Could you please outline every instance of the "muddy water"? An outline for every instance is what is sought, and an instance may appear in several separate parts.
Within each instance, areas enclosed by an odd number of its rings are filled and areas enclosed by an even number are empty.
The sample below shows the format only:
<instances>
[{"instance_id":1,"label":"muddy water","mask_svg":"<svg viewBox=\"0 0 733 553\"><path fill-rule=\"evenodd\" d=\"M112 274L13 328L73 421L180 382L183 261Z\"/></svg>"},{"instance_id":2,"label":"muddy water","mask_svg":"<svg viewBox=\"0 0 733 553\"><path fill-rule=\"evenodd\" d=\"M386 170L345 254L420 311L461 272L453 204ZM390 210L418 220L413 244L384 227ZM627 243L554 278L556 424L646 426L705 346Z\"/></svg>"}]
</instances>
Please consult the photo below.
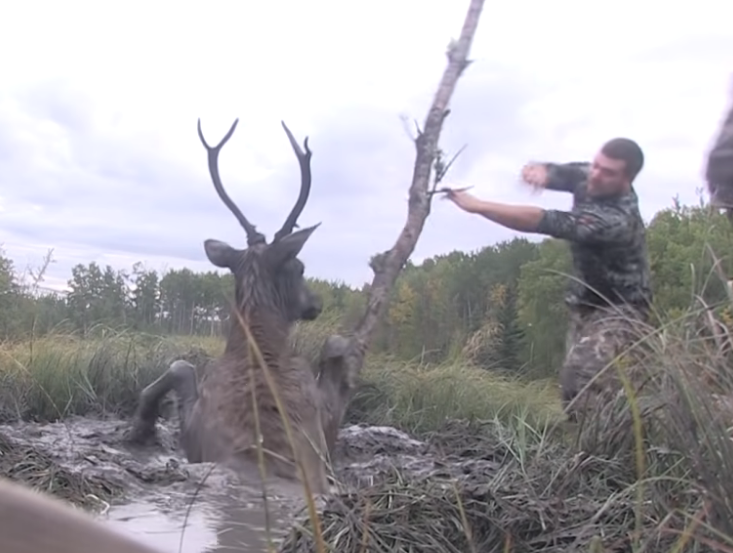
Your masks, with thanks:
<instances>
[{"instance_id":1,"label":"muddy water","mask_svg":"<svg viewBox=\"0 0 733 553\"><path fill-rule=\"evenodd\" d=\"M155 548L163 553L197 553L212 550L217 544L218 538L215 529L215 518L200 507L196 507L187 514L163 514L154 503L136 502L130 504L115 506L102 518L111 526Z\"/></svg>"},{"instance_id":2,"label":"muddy water","mask_svg":"<svg viewBox=\"0 0 733 553\"><path fill-rule=\"evenodd\" d=\"M264 508L261 488L243 482L226 469L208 464L187 464L177 449L175 428L170 422L158 425L159 445L141 448L131 446L123 440L128 425L123 421L74 418L61 423L45 424L26 423L0 426L0 432L21 446L31 446L53 458L56 463L74 472L100 477L123 488L123 497L97 515L101 521L163 552L184 553L247 551L254 552L265 551L268 531L275 542L290 528L295 516L301 514L303 506L302 488L295 484L281 483L268 489L268 510ZM335 457L338 486L355 487L371 485L375 480L397 468L414 472L431 472L438 469L428 446L392 428L353 426L341 430ZM447 464L442 459L439 471L445 473ZM463 470L456 462L457 474Z\"/></svg>"},{"instance_id":3,"label":"muddy water","mask_svg":"<svg viewBox=\"0 0 733 553\"><path fill-rule=\"evenodd\" d=\"M222 490L221 481L205 491L199 489L172 499L150 495L112 507L101 519L112 526L166 553L230 552L235 551L265 552L268 536L275 544L291 525L292 515L301 505L300 498L301 490L295 486L269 490L267 511L263 503L261 490L230 481Z\"/></svg>"},{"instance_id":4,"label":"muddy water","mask_svg":"<svg viewBox=\"0 0 733 553\"><path fill-rule=\"evenodd\" d=\"M255 552L266 551L267 521L262 508L242 507L233 497L228 501L211 501L201 504L194 504L188 509L172 512L163 512L154 502L138 501L113 507L107 514L100 518L114 528L156 548L163 553L189 553L247 551ZM273 528L273 539L278 537L277 528ZM280 524L280 532L287 528L284 524Z\"/></svg>"}]
</instances>

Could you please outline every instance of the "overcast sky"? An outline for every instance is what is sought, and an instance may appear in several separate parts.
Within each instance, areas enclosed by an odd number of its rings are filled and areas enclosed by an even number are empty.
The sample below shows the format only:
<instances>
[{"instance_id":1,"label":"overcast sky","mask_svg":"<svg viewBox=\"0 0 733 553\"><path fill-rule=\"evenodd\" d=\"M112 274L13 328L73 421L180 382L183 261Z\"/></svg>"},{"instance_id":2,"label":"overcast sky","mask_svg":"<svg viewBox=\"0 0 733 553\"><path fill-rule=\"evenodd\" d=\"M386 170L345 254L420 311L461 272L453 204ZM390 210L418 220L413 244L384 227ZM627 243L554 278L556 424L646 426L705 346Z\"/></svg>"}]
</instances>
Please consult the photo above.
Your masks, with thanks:
<instances>
[{"instance_id":1,"label":"overcast sky","mask_svg":"<svg viewBox=\"0 0 733 553\"><path fill-rule=\"evenodd\" d=\"M358 285L371 278L368 257L391 246L404 222L415 151L400 119L401 114L422 121L446 62L444 54L450 38L457 38L468 3L464 0L415 0L355 2L345 0L166 2L41 2L29 0L4 7L0 33L0 242L19 268L38 265L47 249L53 247L55 261L45 285L63 287L73 265L92 261L128 269L138 260L155 269L188 267L194 270L211 270L201 243L210 236L244 248L244 233L216 195L208 175L205 151L196 134L196 121L200 116L205 137L215 145L238 116L240 124L219 158L223 182L250 220L270 238L281 224L298 194L299 168L279 122L283 118L300 142L307 134L312 151L313 187L300 226L323 222L301 254L309 275ZM563 208L570 205L570 197L552 192L536 198L518 183L518 173L525 160L568 161L590 159L604 141L617 135L637 139L646 153L646 165L636 184L645 218L670 205L675 194L688 203L696 201L704 156L726 107L733 76L733 4L712 0L670 4L661 0L616 0L612 2L518 0L487 2L471 54L475 61L459 82L441 143L450 152L469 145L450 174L452 184L474 185L477 194L488 199ZM512 232L437 201L413 260L457 249L472 250L512 237Z\"/></svg>"}]
</instances>

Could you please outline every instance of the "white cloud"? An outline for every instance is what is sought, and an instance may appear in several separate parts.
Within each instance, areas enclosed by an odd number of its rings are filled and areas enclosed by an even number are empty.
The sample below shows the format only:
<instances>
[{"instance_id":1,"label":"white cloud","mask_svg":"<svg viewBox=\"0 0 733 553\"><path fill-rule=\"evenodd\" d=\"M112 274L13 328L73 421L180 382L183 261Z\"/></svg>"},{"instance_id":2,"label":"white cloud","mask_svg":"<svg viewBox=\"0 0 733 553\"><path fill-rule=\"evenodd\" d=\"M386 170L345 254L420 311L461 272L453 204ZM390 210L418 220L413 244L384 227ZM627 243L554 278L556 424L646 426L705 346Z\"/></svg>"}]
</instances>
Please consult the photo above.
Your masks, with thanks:
<instances>
[{"instance_id":1,"label":"white cloud","mask_svg":"<svg viewBox=\"0 0 733 553\"><path fill-rule=\"evenodd\" d=\"M120 5L71 1L16 3L5 9L0 28L0 69L4 84L0 95L0 215L6 223L0 241L19 265L37 263L49 244L56 248L50 284L62 284L74 263L96 260L122 269L141 259L150 265L210 270L200 242L211 235L242 246L243 236L212 190L195 126L199 116L208 142L217 143L236 116L241 122L221 158L222 176L231 194L261 229L272 235L297 194L297 165L278 121L284 119L299 140L310 134L315 184L302 223L324 222L302 254L311 275L359 283L369 277L368 256L391 245L404 222L413 151L397 116L404 113L422 121L445 63L444 52L449 39L458 35L468 2L373 1L365 4L328 0L246 3L221 0L215 3L129 2ZM660 0L622 0L600 5L571 0L518 2L486 5L472 53L475 61L458 85L444 135L444 145L453 150L468 142L452 177L475 186L479 194L505 201L538 203L548 207L567 207L569 199L557 194L535 199L517 185L517 172L526 159L572 160L591 157L604 140L621 134L639 140L648 160L637 186L645 216L669 205L674 194L693 202L703 159L729 97L733 40L729 30L733 6L708 0L672 7ZM513 234L438 201L416 251L416 259L456 249L476 249Z\"/></svg>"}]
</instances>

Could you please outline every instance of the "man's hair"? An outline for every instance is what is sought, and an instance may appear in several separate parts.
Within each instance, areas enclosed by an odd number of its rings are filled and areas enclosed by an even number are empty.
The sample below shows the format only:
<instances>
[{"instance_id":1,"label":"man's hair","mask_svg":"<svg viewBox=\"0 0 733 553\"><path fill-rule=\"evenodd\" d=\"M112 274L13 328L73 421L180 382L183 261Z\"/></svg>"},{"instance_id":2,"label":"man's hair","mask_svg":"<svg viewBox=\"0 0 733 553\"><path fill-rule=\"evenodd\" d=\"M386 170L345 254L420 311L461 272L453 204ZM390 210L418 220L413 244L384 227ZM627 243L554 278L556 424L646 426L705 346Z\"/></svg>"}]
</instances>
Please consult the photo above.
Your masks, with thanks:
<instances>
[{"instance_id":1,"label":"man's hair","mask_svg":"<svg viewBox=\"0 0 733 553\"><path fill-rule=\"evenodd\" d=\"M640 147L635 141L625 138L615 138L605 143L601 150L602 154L613 159L625 161L625 174L631 182L634 180L643 167L644 163L644 154Z\"/></svg>"}]
</instances>

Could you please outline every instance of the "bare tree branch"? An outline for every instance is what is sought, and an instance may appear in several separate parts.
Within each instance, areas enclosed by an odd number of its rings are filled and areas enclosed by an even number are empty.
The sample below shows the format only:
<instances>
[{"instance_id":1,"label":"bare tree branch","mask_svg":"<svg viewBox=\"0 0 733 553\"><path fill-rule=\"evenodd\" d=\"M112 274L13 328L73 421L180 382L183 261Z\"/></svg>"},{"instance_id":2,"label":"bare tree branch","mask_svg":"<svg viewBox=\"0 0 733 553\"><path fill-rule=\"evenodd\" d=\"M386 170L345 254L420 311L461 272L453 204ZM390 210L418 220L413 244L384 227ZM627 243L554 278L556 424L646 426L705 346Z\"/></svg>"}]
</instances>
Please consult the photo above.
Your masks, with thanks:
<instances>
[{"instance_id":1,"label":"bare tree branch","mask_svg":"<svg viewBox=\"0 0 733 553\"><path fill-rule=\"evenodd\" d=\"M393 247L386 252L374 256L370 264L375 274L369 290L365 315L357 326L352 337L352 352L347 361L349 370L359 372L363 363L363 358L378 321L385 311L389 295L400 272L413 252L430 211L430 176L438 150L438 143L444 120L449 112L448 105L460 77L470 62L468 56L485 0L471 0L459 39L450 43L447 53L448 64L444 72L421 131L415 139L416 155L412 182L409 191L408 213L406 223Z\"/></svg>"}]
</instances>

